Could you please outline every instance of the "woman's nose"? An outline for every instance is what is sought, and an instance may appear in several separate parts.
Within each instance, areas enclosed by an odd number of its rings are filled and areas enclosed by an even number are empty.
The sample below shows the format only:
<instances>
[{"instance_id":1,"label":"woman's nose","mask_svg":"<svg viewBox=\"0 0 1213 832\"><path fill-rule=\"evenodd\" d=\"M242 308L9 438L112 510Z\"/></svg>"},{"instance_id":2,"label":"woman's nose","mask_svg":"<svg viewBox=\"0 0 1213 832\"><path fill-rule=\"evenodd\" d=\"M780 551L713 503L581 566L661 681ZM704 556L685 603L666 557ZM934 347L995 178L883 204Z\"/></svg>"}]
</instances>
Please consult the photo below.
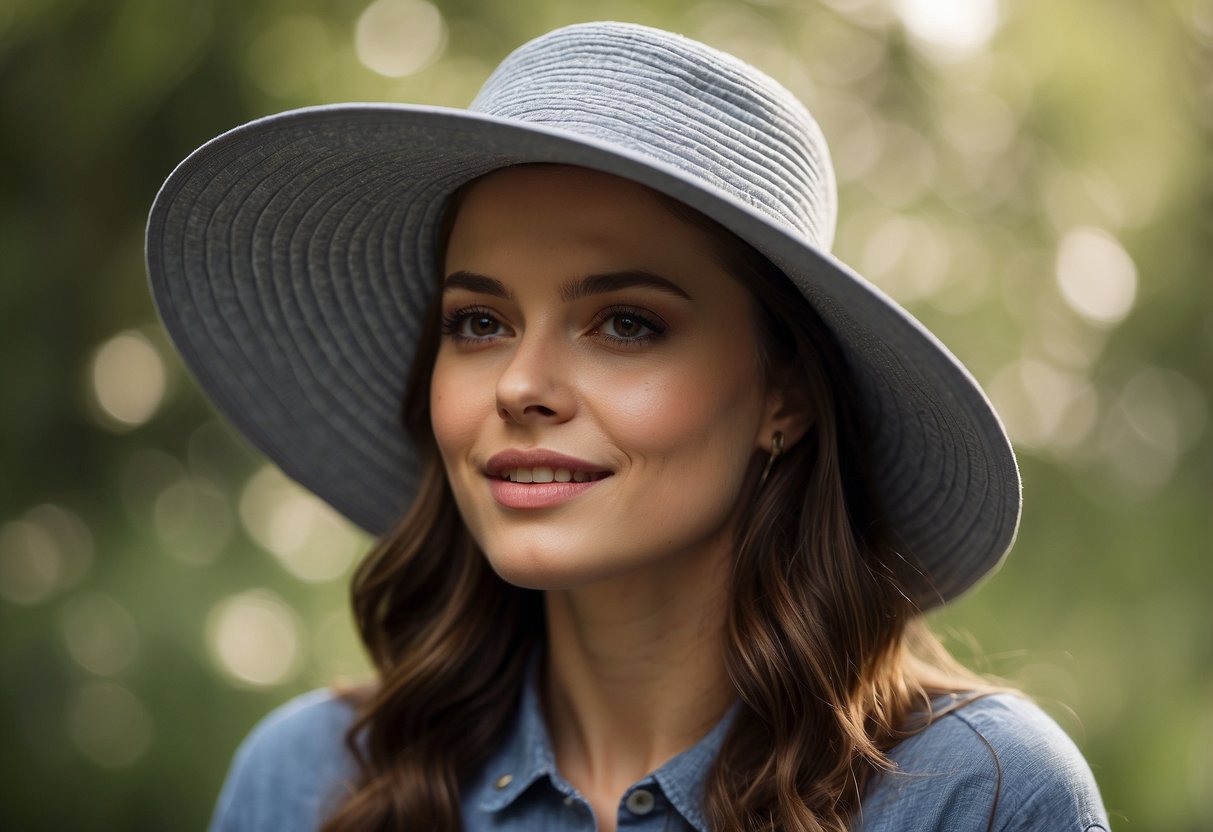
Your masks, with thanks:
<instances>
[{"instance_id":1,"label":"woman's nose","mask_svg":"<svg viewBox=\"0 0 1213 832\"><path fill-rule=\"evenodd\" d=\"M565 375L569 369L565 351L550 339L544 339L536 335L523 335L498 379L496 394L498 414L504 421L522 424L551 421L560 422L571 418L575 406L570 381Z\"/></svg>"}]
</instances>

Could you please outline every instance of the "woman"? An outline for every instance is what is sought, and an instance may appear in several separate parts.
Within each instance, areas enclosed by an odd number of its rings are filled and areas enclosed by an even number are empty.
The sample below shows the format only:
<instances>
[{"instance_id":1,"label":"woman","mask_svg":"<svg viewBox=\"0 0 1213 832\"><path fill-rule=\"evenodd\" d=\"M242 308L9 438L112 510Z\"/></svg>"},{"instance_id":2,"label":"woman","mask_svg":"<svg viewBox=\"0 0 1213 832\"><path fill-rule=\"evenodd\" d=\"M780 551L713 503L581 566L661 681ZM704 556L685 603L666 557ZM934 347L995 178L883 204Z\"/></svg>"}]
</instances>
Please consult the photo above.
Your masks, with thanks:
<instances>
[{"instance_id":1,"label":"woman","mask_svg":"<svg viewBox=\"0 0 1213 832\"><path fill-rule=\"evenodd\" d=\"M995 691L951 662L923 626L920 613L960 594L997 566L1013 539L1019 511L1019 476L999 421L966 371L914 320L827 253L836 215L832 173L817 125L788 92L748 65L682 37L626 24L581 24L527 43L498 68L468 112L372 104L309 109L254 122L204 145L168 179L149 221L149 270L163 319L189 366L224 413L290 475L382 538L354 578L354 613L379 675L367 690L307 695L266 719L239 751L212 826L217 829L1107 829L1097 790L1079 753L1055 725L1023 698Z\"/></svg>"}]
</instances>

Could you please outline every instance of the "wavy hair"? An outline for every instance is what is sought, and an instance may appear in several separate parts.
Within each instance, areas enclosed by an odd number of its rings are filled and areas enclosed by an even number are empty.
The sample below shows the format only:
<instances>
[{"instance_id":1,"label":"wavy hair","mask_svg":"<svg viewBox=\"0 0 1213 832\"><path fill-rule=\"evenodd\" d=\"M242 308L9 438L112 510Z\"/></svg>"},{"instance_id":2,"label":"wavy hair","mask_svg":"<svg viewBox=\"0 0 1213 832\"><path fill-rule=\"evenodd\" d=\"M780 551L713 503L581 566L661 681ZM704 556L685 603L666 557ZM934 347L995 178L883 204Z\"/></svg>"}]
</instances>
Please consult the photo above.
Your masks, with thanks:
<instances>
[{"instance_id":1,"label":"wavy hair","mask_svg":"<svg viewBox=\"0 0 1213 832\"><path fill-rule=\"evenodd\" d=\"M926 629L906 587L921 585L922 575L898 550L867 474L863 423L840 349L804 297L772 263L726 229L678 202L658 196L676 215L710 233L722 264L751 291L764 373L812 414L811 430L777 462L738 525L724 644L726 666L741 706L707 778L704 810L714 830L846 830L873 775L891 768L886 752L932 720L931 698L940 693L985 688L984 681L960 667ZM417 829L461 830L460 785L490 757L516 711L528 654L544 635L541 593L509 585L493 572L461 520L439 459L429 420L429 382L438 342L439 318L435 302L413 365L403 411L403 425L419 451L425 469L417 497L403 520L370 553L354 574L352 600L356 623L378 673L378 684L350 695L359 711L345 739L360 769L360 782L323 827L323 832Z\"/></svg>"}]
</instances>

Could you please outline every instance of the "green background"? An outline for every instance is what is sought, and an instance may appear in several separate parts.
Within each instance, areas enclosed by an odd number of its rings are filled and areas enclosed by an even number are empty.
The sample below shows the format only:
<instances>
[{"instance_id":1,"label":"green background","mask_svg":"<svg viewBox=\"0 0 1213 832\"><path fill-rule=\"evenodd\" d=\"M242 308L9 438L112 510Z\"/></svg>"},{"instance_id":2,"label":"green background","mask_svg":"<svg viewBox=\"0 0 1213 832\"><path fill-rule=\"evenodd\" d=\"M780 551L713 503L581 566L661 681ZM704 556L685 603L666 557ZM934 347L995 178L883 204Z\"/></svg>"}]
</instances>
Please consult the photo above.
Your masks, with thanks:
<instances>
[{"instance_id":1,"label":"green background","mask_svg":"<svg viewBox=\"0 0 1213 832\"><path fill-rule=\"evenodd\" d=\"M273 472L215 418L160 333L145 285L141 249L144 218L158 186L183 156L214 135L258 115L321 101L386 100L465 106L495 63L520 42L565 22L615 18L679 30L747 58L795 90L818 116L840 169L841 217L835 252L909 307L969 365L1004 415L1020 453L1026 509L1016 549L999 574L933 620L964 661L1020 684L1062 723L1088 756L1117 829L1213 829L1213 464L1209 431L1213 265L1213 5L1195 0L875 0L555 3L548 0L330 0L0 0L0 706L0 825L7 829L166 829L204 826L234 746L260 715L299 692L361 673L365 666L348 622L345 589L352 563L369 542Z\"/></svg>"}]
</instances>

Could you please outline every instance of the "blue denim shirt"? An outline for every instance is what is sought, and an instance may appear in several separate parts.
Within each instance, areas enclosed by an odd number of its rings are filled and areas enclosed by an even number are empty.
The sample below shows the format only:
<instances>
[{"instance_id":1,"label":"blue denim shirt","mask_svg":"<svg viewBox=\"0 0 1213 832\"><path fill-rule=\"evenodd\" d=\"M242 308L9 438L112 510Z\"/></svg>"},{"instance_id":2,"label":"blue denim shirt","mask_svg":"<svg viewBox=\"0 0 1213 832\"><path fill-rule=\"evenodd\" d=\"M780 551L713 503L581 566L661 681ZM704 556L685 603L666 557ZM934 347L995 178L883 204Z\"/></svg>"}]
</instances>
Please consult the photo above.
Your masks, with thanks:
<instances>
[{"instance_id":1,"label":"blue denim shirt","mask_svg":"<svg viewBox=\"0 0 1213 832\"><path fill-rule=\"evenodd\" d=\"M1059 727L1033 704L1012 694L983 697L944 717L891 752L899 771L874 780L852 825L862 832L965 832L991 829L1042 832L1080 832L1109 829L1096 785L1082 755ZM342 742L353 715L352 708L326 691L315 691L286 704L257 726L238 750L211 824L211 832L280 832L315 829L349 792L357 771ZM562 830L593 832L597 826L588 802L559 774L534 685L523 690L516 721L486 765L463 786L462 817L466 832L540 832ZM735 713L733 709L695 745L631 786L622 797L616 814L620 832L709 832L701 807L705 779Z\"/></svg>"}]
</instances>

